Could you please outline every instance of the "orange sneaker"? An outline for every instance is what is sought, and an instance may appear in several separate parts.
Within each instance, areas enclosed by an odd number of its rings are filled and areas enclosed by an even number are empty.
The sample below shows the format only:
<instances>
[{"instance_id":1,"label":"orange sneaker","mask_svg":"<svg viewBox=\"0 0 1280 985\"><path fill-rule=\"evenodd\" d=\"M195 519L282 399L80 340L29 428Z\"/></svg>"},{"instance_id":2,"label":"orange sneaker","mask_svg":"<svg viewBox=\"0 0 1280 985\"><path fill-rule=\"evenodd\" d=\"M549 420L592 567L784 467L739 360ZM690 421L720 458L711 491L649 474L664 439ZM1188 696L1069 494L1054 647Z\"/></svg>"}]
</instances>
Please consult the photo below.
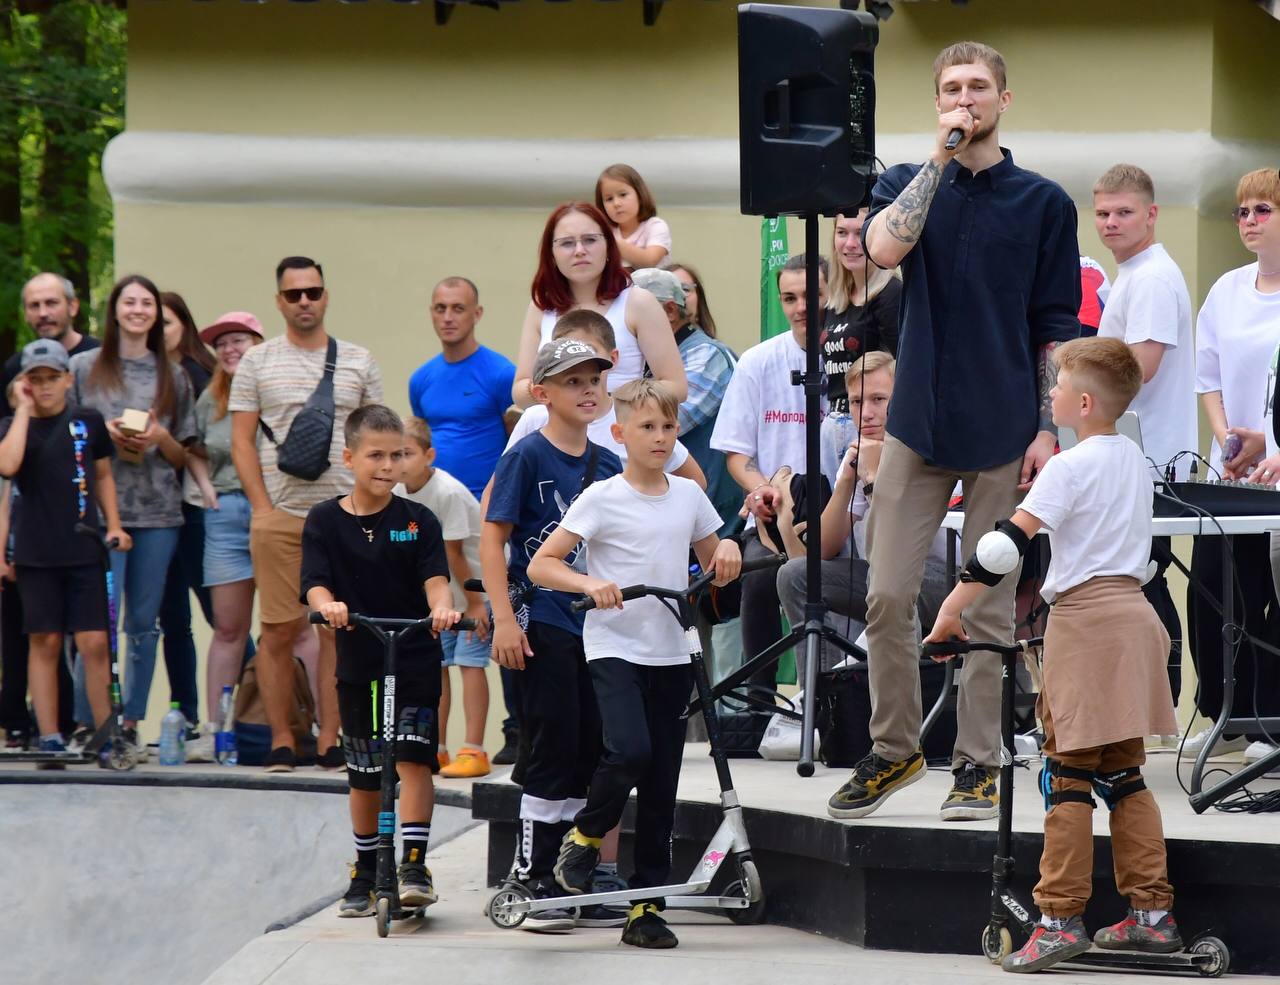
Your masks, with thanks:
<instances>
[{"instance_id":1,"label":"orange sneaker","mask_svg":"<svg viewBox=\"0 0 1280 985\"><path fill-rule=\"evenodd\" d=\"M441 771L451 763L451 759L447 750L441 748L437 753L437 759L438 767Z\"/></svg>"},{"instance_id":2,"label":"orange sneaker","mask_svg":"<svg viewBox=\"0 0 1280 985\"><path fill-rule=\"evenodd\" d=\"M488 756L483 750L467 748L462 748L457 754L449 766L440 768L440 776L448 778L476 778L485 776L490 773L490 766Z\"/></svg>"}]
</instances>

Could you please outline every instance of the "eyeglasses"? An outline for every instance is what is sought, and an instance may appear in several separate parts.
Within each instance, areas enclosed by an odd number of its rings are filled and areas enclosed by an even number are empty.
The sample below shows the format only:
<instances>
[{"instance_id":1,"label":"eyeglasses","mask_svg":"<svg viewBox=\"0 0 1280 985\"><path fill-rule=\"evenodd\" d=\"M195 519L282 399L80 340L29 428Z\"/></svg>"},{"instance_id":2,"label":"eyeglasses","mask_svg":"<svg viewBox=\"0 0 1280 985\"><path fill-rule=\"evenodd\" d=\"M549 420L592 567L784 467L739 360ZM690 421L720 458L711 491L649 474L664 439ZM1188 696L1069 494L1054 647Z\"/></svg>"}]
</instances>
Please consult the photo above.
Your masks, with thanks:
<instances>
[{"instance_id":1,"label":"eyeglasses","mask_svg":"<svg viewBox=\"0 0 1280 985\"><path fill-rule=\"evenodd\" d=\"M1251 213L1255 216L1258 223L1264 223L1271 218L1274 208L1268 204L1258 204L1251 208L1240 206L1232 210L1231 215L1233 220L1238 223L1247 221Z\"/></svg>"},{"instance_id":2,"label":"eyeglasses","mask_svg":"<svg viewBox=\"0 0 1280 985\"><path fill-rule=\"evenodd\" d=\"M321 299L326 289L322 286L312 287L288 289L283 289L279 291L280 295L287 303L294 304L298 303L304 295L310 301L315 302Z\"/></svg>"},{"instance_id":3,"label":"eyeglasses","mask_svg":"<svg viewBox=\"0 0 1280 985\"><path fill-rule=\"evenodd\" d=\"M605 238L602 234L585 234L578 237L565 237L551 240L553 248L562 252L572 252L580 242L584 250L589 250L603 243Z\"/></svg>"}]
</instances>

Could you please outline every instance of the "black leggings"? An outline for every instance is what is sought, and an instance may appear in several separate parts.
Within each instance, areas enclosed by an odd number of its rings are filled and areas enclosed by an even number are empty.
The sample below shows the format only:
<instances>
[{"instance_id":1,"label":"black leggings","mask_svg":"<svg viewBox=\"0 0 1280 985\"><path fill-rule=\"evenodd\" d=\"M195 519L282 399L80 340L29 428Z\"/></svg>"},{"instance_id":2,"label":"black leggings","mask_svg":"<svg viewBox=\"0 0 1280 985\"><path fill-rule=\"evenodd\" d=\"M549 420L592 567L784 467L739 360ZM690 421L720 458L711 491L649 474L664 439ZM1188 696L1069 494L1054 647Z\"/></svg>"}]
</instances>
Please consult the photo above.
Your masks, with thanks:
<instances>
[{"instance_id":1,"label":"black leggings","mask_svg":"<svg viewBox=\"0 0 1280 985\"><path fill-rule=\"evenodd\" d=\"M0 726L8 732L21 732L34 735L37 728L27 702L28 682L28 639L23 630L23 610L17 582L6 582L0 593L0 653L3 657L3 665L0 671ZM58 711L60 732L69 736L76 727L73 714L73 683L65 661L60 659L58 663Z\"/></svg>"},{"instance_id":2,"label":"black leggings","mask_svg":"<svg viewBox=\"0 0 1280 985\"><path fill-rule=\"evenodd\" d=\"M600 757L600 719L580 636L544 623L531 622L526 634L534 656L527 658L520 685L522 703L521 734L529 738L529 755L522 779L523 791L520 814L526 825L524 870L531 881L549 880L558 851L560 838L584 803L588 787Z\"/></svg>"},{"instance_id":3,"label":"black leggings","mask_svg":"<svg viewBox=\"0 0 1280 985\"><path fill-rule=\"evenodd\" d=\"M685 723L681 717L693 685L690 665L647 666L612 657L588 662L602 723L604 752L591 782L586 805L574 820L578 830L590 837L602 837L620 822L632 789L637 795L633 875L629 883L632 889L663 885L670 875L673 820L685 735Z\"/></svg>"},{"instance_id":4,"label":"black leggings","mask_svg":"<svg viewBox=\"0 0 1280 985\"><path fill-rule=\"evenodd\" d=\"M1276 646L1280 641L1280 611L1270 570L1270 542L1267 534L1236 535L1231 542L1237 576L1233 619L1249 634ZM1188 589L1188 637L1199 680L1197 707L1209 720L1217 720L1223 705L1223 660L1222 619L1191 585ZM1235 687L1231 717L1253 717L1256 708L1260 715L1280 713L1280 659L1244 640L1238 648L1235 659ZM1191 574L1217 602L1221 600L1223 571L1221 537L1197 537L1192 556ZM1244 732L1252 740L1265 738L1262 732L1256 730Z\"/></svg>"}]
</instances>

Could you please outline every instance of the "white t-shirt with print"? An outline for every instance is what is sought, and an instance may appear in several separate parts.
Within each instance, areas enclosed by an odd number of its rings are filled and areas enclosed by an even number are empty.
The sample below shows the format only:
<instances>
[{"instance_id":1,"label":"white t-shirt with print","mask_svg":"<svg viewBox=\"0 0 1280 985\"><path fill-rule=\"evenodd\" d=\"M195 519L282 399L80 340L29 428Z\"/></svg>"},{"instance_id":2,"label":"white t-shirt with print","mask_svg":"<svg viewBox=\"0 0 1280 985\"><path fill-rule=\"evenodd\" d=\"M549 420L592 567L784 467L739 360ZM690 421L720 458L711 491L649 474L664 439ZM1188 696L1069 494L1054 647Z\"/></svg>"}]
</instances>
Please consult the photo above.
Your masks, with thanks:
<instances>
[{"instance_id":1,"label":"white t-shirt with print","mask_svg":"<svg viewBox=\"0 0 1280 985\"><path fill-rule=\"evenodd\" d=\"M1129 438L1118 434L1092 436L1049 460L1018 508L1038 518L1050 533L1051 560L1041 592L1046 601L1097 576L1128 576L1143 582L1151 552L1153 485L1143 452Z\"/></svg>"},{"instance_id":2,"label":"white t-shirt with print","mask_svg":"<svg viewBox=\"0 0 1280 985\"><path fill-rule=\"evenodd\" d=\"M402 482L393 489L393 494L419 503L427 507L439 521L444 541L461 541L463 554L474 578L481 577L479 546L481 523L479 502L466 486L449 473L436 467L429 481L417 491L410 493ZM465 593L459 581L453 578L452 571L450 581L456 609L464 610L467 602Z\"/></svg>"},{"instance_id":3,"label":"white t-shirt with print","mask_svg":"<svg viewBox=\"0 0 1280 985\"><path fill-rule=\"evenodd\" d=\"M604 415L591 422L587 430L588 440L614 452L625 465L627 452L624 444L614 439L611 428L616 421L616 408L612 404ZM519 440L545 427L550 415L545 405L534 404L523 412L512 431L504 451L509 451ZM677 439L664 470L669 473L680 469L690 456L687 448Z\"/></svg>"},{"instance_id":4,"label":"white t-shirt with print","mask_svg":"<svg viewBox=\"0 0 1280 985\"><path fill-rule=\"evenodd\" d=\"M742 453L754 459L760 472L768 479L783 464L797 472L805 472L805 397L803 387L792 385L791 372L805 370L805 351L789 331L753 346L743 354L727 388L710 442L712 448L726 453Z\"/></svg>"},{"instance_id":5,"label":"white t-shirt with print","mask_svg":"<svg viewBox=\"0 0 1280 985\"><path fill-rule=\"evenodd\" d=\"M1280 292L1265 294L1255 288L1258 266L1256 262L1225 273L1211 289L1199 313L1196 336L1197 371L1195 388L1198 393L1221 391L1228 426L1262 430L1266 401L1267 369L1280 339ZM1213 468L1221 469L1221 451L1215 439L1210 458Z\"/></svg>"},{"instance_id":6,"label":"white t-shirt with print","mask_svg":"<svg viewBox=\"0 0 1280 985\"><path fill-rule=\"evenodd\" d=\"M689 545L716 532L723 522L710 501L694 481L670 475L667 492L659 497L641 494L620 474L592 484L570 506L559 526L581 537L587 546L587 574L625 587L640 584L676 589L683 589L689 581ZM583 637L586 660L614 658L649 666L680 665L689 661L684 633L676 619L658 598L648 597L625 602L622 609L588 610Z\"/></svg>"},{"instance_id":7,"label":"white t-shirt with print","mask_svg":"<svg viewBox=\"0 0 1280 985\"><path fill-rule=\"evenodd\" d=\"M1161 467L1181 452L1199 450L1195 388L1195 360L1190 299L1182 272L1158 242L1119 265L1117 278L1104 308L1098 332L1099 337L1118 338L1130 345L1146 341L1161 342L1165 348L1156 376L1144 384L1129 408L1139 416L1144 452ZM1189 474L1191 458L1185 456L1176 466L1176 479L1185 480ZM1163 467L1153 477L1163 478Z\"/></svg>"}]
</instances>

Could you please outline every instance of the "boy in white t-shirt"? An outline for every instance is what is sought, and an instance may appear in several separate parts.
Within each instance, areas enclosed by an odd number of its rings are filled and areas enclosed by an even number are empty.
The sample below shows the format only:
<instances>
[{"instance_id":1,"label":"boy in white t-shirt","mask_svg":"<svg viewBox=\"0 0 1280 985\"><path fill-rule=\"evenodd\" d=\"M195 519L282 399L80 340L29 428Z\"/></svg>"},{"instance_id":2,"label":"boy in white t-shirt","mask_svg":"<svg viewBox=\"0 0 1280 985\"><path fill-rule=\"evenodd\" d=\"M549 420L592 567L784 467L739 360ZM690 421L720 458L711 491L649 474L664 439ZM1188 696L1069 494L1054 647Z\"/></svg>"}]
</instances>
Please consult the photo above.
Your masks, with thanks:
<instances>
[{"instance_id":1,"label":"boy in white t-shirt","mask_svg":"<svg viewBox=\"0 0 1280 985\"><path fill-rule=\"evenodd\" d=\"M1081 917L1092 891L1092 788L1109 808L1116 884L1131 906L1127 918L1096 933L1092 942L1103 948L1168 953L1182 949L1182 940L1170 910L1173 902L1159 807L1141 778L1145 735L1175 732L1174 710L1164 670L1169 638L1142 592L1150 549L1153 490L1143 453L1114 427L1142 384L1142 367L1119 339L1096 337L1068 341L1055 352L1059 380L1052 392L1054 424L1075 429L1080 444L1050 459L1015 514L982 537L957 586L943 605L927 643L967 638L961 614L983 591L1020 566L1020 556L1040 529L1049 531L1052 558L1041 593L1052 606L1045 633L1043 686L1036 705L1046 737L1040 785L1048 811L1035 901L1043 917L1025 946L1002 962L1005 971L1034 972L1084 953L1091 945Z\"/></svg>"},{"instance_id":2,"label":"boy in white t-shirt","mask_svg":"<svg viewBox=\"0 0 1280 985\"><path fill-rule=\"evenodd\" d=\"M691 482L663 473L678 431L678 402L661 383L636 379L613 393L619 419L613 432L628 448L623 473L591 485L574 503L528 565L532 582L555 590L588 594L597 605L585 618L584 648L602 722L605 752L590 784L587 801L564 840L554 871L557 882L573 895L589 891L603 836L619 823L632 789L638 794L632 889L663 885L670 876L670 845L685 731L682 716L693 683L683 630L660 600L648 597L622 603L620 585L643 584L680 589L688 582L688 548L691 544L703 568L716 571L715 585L727 584L739 575L742 560L736 543L717 538L721 518L703 491ZM650 901L631 907L622 942L648 948L674 947L678 941L658 914L660 903ZM563 561L583 541L587 549L587 575L576 572Z\"/></svg>"},{"instance_id":3,"label":"boy in white t-shirt","mask_svg":"<svg viewBox=\"0 0 1280 985\"><path fill-rule=\"evenodd\" d=\"M438 758L441 776L451 778L473 778L487 775L491 770L483 742L489 699L486 671L489 662L488 617L483 594L465 591L462 586L470 578L480 576L479 539L481 524L479 503L463 483L434 464L436 453L429 424L421 418L412 417L405 419L404 481L393 489L394 494L423 504L436 516L441 525L455 606L465 617L476 621L476 632L445 631L439 636L443 651L440 705L438 711ZM465 740L452 760L447 753L446 730L451 706L450 667L460 668L463 699Z\"/></svg>"}]
</instances>

